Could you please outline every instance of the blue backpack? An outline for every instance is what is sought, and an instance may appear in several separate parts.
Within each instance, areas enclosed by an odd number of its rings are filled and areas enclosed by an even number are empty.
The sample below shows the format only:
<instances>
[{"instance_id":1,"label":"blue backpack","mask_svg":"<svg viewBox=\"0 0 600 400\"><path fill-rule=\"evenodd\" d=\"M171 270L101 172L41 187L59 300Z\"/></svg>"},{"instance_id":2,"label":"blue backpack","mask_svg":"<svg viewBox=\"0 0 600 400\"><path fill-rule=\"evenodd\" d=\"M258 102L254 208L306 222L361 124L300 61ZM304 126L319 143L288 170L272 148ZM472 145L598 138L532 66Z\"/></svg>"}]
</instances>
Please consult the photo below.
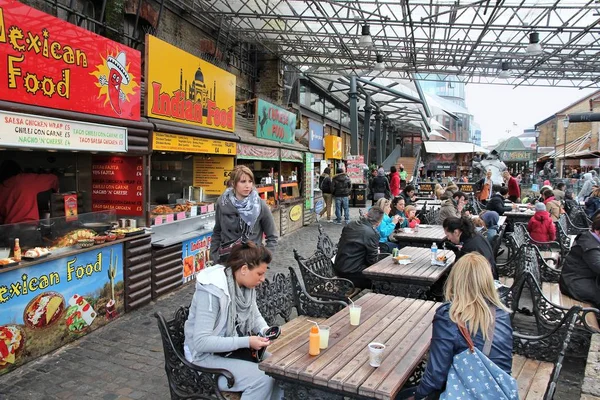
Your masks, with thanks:
<instances>
[{"instance_id":1,"label":"blue backpack","mask_svg":"<svg viewBox=\"0 0 600 400\"><path fill-rule=\"evenodd\" d=\"M467 342L469 348L454 356L449 372L445 391L440 395L440 400L462 399L467 400L484 400L493 399L498 400L519 399L517 381L488 358L491 348L495 326L495 307L491 307L494 321L491 326L482 352L474 346L472 338L464 325L459 324L459 330Z\"/></svg>"}]
</instances>

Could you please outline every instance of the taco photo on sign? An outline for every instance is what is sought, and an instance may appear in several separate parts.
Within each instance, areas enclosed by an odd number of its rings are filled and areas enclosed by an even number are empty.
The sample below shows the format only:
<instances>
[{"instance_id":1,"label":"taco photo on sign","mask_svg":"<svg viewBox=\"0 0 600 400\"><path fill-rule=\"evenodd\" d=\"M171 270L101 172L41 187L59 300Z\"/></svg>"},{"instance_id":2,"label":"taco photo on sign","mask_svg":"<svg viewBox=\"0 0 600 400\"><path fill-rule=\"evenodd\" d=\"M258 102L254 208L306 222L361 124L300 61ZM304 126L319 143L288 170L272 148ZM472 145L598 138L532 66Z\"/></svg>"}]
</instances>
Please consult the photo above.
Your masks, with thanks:
<instances>
[{"instance_id":1,"label":"taco photo on sign","mask_svg":"<svg viewBox=\"0 0 600 400\"><path fill-rule=\"evenodd\" d=\"M25 342L24 336L21 330L15 325L8 325L4 326L0 326L0 370L10 365L14 364L19 353L23 350Z\"/></svg>"},{"instance_id":2,"label":"taco photo on sign","mask_svg":"<svg viewBox=\"0 0 600 400\"><path fill-rule=\"evenodd\" d=\"M31 300L27 305L24 312L24 322L26 326L34 329L45 328L51 325L57 321L63 313L65 306L64 299L62 295L56 292L44 292Z\"/></svg>"},{"instance_id":3,"label":"taco photo on sign","mask_svg":"<svg viewBox=\"0 0 600 400\"><path fill-rule=\"evenodd\" d=\"M74 333L80 333L86 330L93 322L97 315L97 314L90 304L81 296L75 293L69 300L68 304L69 306L66 312L66 325L69 332Z\"/></svg>"}]
</instances>

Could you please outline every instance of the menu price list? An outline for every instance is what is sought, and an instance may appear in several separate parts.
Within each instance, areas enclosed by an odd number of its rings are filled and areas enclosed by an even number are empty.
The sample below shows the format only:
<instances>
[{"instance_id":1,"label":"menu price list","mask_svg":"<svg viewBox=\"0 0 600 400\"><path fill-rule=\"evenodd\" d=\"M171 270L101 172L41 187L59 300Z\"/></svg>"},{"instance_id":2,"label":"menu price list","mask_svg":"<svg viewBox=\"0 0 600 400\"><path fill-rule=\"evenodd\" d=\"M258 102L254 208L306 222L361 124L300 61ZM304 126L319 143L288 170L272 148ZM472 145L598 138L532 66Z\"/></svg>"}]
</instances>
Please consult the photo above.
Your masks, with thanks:
<instances>
[{"instance_id":1,"label":"menu price list","mask_svg":"<svg viewBox=\"0 0 600 400\"><path fill-rule=\"evenodd\" d=\"M93 211L115 210L117 215L138 216L143 216L143 194L144 190L143 165L142 157L108 156L94 156L92 162L92 207Z\"/></svg>"}]
</instances>

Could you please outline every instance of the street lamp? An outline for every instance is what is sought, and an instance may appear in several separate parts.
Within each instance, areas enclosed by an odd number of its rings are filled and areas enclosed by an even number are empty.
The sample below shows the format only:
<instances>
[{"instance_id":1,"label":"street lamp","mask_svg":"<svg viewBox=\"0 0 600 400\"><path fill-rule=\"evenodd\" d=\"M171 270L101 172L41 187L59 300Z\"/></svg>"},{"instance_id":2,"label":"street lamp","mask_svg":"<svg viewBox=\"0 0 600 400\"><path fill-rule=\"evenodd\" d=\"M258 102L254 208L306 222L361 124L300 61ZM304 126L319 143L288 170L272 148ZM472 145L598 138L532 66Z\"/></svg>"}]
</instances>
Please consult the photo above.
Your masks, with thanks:
<instances>
[{"instance_id":1,"label":"street lamp","mask_svg":"<svg viewBox=\"0 0 600 400\"><path fill-rule=\"evenodd\" d=\"M540 131L536 129L535 132L535 156L533 166L533 176L532 183L537 182L537 163L539 140Z\"/></svg>"},{"instance_id":2,"label":"street lamp","mask_svg":"<svg viewBox=\"0 0 600 400\"><path fill-rule=\"evenodd\" d=\"M564 145L563 152L563 167L562 172L563 170L562 179L566 178L566 154L567 136L567 132L569 124L569 116L567 115L566 114L563 120L564 136L564 140L563 147Z\"/></svg>"}]
</instances>

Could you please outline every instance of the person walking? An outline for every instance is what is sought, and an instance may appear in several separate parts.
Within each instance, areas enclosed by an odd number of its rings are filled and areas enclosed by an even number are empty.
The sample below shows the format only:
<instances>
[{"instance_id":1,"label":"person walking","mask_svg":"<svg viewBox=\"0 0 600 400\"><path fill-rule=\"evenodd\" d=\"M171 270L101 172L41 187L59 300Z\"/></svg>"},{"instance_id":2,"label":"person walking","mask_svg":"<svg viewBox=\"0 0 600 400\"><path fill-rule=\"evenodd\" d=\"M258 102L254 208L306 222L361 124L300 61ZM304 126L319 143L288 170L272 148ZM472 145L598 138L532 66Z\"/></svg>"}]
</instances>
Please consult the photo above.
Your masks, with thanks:
<instances>
[{"instance_id":1,"label":"person walking","mask_svg":"<svg viewBox=\"0 0 600 400\"><path fill-rule=\"evenodd\" d=\"M399 174L400 178L400 183L401 189L404 189L406 187L407 181L407 172L404 168L403 164L400 165L400 170Z\"/></svg>"},{"instance_id":2,"label":"person walking","mask_svg":"<svg viewBox=\"0 0 600 400\"><path fill-rule=\"evenodd\" d=\"M390 180L389 185L392 198L393 198L397 197L400 193L401 185L401 178L397 171L396 167L392 166L390 169L390 176L389 174Z\"/></svg>"},{"instance_id":3,"label":"person walking","mask_svg":"<svg viewBox=\"0 0 600 400\"><path fill-rule=\"evenodd\" d=\"M371 180L369 189L372 194L372 205L375 205L380 198L389 198L391 195L389 182L382 167L377 170L377 175Z\"/></svg>"},{"instance_id":4,"label":"person walking","mask_svg":"<svg viewBox=\"0 0 600 400\"><path fill-rule=\"evenodd\" d=\"M332 191L335 203L335 208L336 218L334 223L338 224L342 224L342 211L344 214L346 223L350 223L349 198L351 190L351 183L350 179L341 167L337 169L335 177L332 180Z\"/></svg>"},{"instance_id":5,"label":"person walking","mask_svg":"<svg viewBox=\"0 0 600 400\"><path fill-rule=\"evenodd\" d=\"M320 212L319 216L321 219L326 212L327 215L327 221L332 222L331 214L331 210L333 198L332 189L332 180L330 174L330 168L326 167L323 172L319 178L319 187L322 192L325 204L324 209Z\"/></svg>"}]
</instances>

